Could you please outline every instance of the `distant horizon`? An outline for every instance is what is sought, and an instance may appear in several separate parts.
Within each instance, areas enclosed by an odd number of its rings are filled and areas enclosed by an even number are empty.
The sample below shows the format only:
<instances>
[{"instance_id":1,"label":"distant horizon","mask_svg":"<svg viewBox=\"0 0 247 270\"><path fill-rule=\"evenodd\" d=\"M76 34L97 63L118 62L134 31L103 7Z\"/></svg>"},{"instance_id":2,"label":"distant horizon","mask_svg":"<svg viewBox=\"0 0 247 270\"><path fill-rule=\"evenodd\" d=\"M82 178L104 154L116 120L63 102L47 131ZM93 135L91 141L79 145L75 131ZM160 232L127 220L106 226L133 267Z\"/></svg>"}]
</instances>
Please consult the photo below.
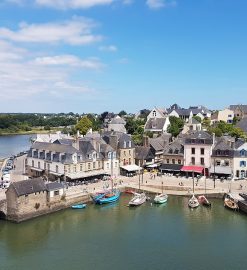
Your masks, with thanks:
<instances>
[{"instance_id":1,"label":"distant horizon","mask_svg":"<svg viewBox=\"0 0 247 270\"><path fill-rule=\"evenodd\" d=\"M71 113L76 114L100 114L107 111L107 112L112 113L119 114L122 110L126 112L128 114L135 114L141 111L142 110L147 109L151 111L152 109L157 108L161 109L166 109L170 108L173 104L177 104L178 105L182 108L185 109L189 109L189 107L192 107L203 106L212 111L222 110L230 107L230 105L245 105L243 104L230 104L226 106L223 108L211 108L207 106L202 104L198 105L189 105L188 107L182 106L181 105L177 103L174 103L170 105L165 107L156 106L137 109L137 111L133 112L128 111L124 109L119 109L118 111L106 110L98 112L80 112L72 111L64 112L60 111L56 112L33 112L0 112L0 114L60 114L62 113L67 114Z\"/></svg>"},{"instance_id":2,"label":"distant horizon","mask_svg":"<svg viewBox=\"0 0 247 270\"><path fill-rule=\"evenodd\" d=\"M246 78L247 62L247 39L246 32L247 18L246 14L247 4L246 0L227 0L210 1L154 0L77 0L2 0L0 4L0 109L3 113L18 112L48 112L75 111L79 113L92 111L96 113L125 110L129 112L137 112L139 108L166 107L176 102L186 108L191 104L204 104L209 108L223 109L231 103L238 104L242 100L247 100L247 82Z\"/></svg>"}]
</instances>

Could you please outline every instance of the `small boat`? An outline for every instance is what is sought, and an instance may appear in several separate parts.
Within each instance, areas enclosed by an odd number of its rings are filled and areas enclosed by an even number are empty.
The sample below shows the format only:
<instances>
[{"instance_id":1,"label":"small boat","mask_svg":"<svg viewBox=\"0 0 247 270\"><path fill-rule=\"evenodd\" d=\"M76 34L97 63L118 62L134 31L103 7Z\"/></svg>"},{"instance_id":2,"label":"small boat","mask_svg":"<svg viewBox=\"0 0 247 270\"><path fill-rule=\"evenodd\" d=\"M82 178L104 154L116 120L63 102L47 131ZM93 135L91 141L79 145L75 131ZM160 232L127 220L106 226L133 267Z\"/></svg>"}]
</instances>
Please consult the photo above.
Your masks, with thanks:
<instances>
[{"instance_id":1,"label":"small boat","mask_svg":"<svg viewBox=\"0 0 247 270\"><path fill-rule=\"evenodd\" d=\"M200 195L202 196L198 196L198 200L200 204L207 207L211 207L211 204L208 200L204 195Z\"/></svg>"},{"instance_id":2,"label":"small boat","mask_svg":"<svg viewBox=\"0 0 247 270\"><path fill-rule=\"evenodd\" d=\"M196 208L200 205L198 200L194 195L193 193L193 195L189 201L188 204L188 206L192 208Z\"/></svg>"},{"instance_id":3,"label":"small boat","mask_svg":"<svg viewBox=\"0 0 247 270\"><path fill-rule=\"evenodd\" d=\"M118 190L113 190L113 191L108 193L102 194L94 198L94 202L97 204L101 204L99 205L111 203L118 201L120 197L120 191Z\"/></svg>"},{"instance_id":4,"label":"small boat","mask_svg":"<svg viewBox=\"0 0 247 270\"><path fill-rule=\"evenodd\" d=\"M144 203L145 201L146 203L147 197L145 193L134 193L134 196L130 201L128 205L129 206L138 206Z\"/></svg>"},{"instance_id":5,"label":"small boat","mask_svg":"<svg viewBox=\"0 0 247 270\"><path fill-rule=\"evenodd\" d=\"M225 207L235 211L239 209L238 202L234 199L230 193L229 193L225 195L224 201L224 205Z\"/></svg>"},{"instance_id":6,"label":"small boat","mask_svg":"<svg viewBox=\"0 0 247 270\"><path fill-rule=\"evenodd\" d=\"M86 208L87 204L85 204L81 203L81 204L72 205L71 208L74 209L82 209Z\"/></svg>"},{"instance_id":7,"label":"small boat","mask_svg":"<svg viewBox=\"0 0 247 270\"><path fill-rule=\"evenodd\" d=\"M156 195L154 199L154 203L158 204L162 204L167 202L168 198L168 195L163 193L162 194Z\"/></svg>"}]
</instances>

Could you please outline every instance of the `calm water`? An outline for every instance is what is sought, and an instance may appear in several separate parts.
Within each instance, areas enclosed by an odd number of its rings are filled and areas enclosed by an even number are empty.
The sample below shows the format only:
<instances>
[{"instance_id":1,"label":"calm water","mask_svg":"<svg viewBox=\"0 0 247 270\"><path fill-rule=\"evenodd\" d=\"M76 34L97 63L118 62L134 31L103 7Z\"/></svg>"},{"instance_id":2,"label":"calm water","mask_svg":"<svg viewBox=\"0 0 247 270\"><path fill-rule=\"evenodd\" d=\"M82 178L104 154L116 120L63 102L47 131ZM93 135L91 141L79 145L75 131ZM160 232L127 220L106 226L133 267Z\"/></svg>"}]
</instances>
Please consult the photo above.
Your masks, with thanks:
<instances>
[{"instance_id":1,"label":"calm water","mask_svg":"<svg viewBox=\"0 0 247 270\"><path fill-rule=\"evenodd\" d=\"M22 270L27 269L44 270L48 269L57 270L75 270L80 269L107 270L112 269L127 270L186 269L207 270L221 269L228 270L245 269L247 261L246 251L247 239L247 216L224 209L222 201L213 201L213 209L207 209L202 207L191 211L187 206L187 198L170 197L167 205L156 206L147 204L135 209L130 209L126 207L129 197L125 195L118 204L107 206L97 206L91 205L85 210L67 210L20 224L14 224L0 221L0 269Z\"/></svg>"},{"instance_id":2,"label":"calm water","mask_svg":"<svg viewBox=\"0 0 247 270\"><path fill-rule=\"evenodd\" d=\"M0 159L8 157L12 155L14 155L22 151L28 150L30 147L30 139L31 137L35 137L35 135L11 135L9 136L0 136Z\"/></svg>"}]
</instances>

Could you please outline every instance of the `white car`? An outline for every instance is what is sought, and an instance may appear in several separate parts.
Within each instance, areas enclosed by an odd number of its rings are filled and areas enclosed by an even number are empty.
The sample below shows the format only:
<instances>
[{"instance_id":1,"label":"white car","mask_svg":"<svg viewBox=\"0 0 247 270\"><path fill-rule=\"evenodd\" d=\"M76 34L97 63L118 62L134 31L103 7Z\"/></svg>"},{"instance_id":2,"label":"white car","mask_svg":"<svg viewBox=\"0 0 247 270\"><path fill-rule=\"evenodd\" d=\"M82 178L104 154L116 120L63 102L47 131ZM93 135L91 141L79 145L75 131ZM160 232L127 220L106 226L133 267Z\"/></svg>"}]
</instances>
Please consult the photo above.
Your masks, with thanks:
<instances>
[{"instance_id":1,"label":"white car","mask_svg":"<svg viewBox=\"0 0 247 270\"><path fill-rule=\"evenodd\" d=\"M2 187L5 189L7 189L10 185L10 181L3 181Z\"/></svg>"}]
</instances>

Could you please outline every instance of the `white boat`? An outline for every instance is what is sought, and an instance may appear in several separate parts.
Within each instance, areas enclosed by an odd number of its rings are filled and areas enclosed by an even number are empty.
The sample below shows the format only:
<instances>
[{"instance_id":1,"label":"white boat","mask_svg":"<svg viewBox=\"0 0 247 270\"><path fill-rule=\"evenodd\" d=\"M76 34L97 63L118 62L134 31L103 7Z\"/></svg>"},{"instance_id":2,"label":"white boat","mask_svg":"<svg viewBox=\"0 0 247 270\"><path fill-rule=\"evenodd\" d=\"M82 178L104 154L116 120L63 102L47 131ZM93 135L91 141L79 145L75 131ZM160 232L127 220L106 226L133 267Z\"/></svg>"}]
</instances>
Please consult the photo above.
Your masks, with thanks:
<instances>
[{"instance_id":1,"label":"white boat","mask_svg":"<svg viewBox=\"0 0 247 270\"><path fill-rule=\"evenodd\" d=\"M158 195L156 195L154 199L154 203L158 204L162 204L167 202L168 198L168 195L164 193Z\"/></svg>"},{"instance_id":2,"label":"white boat","mask_svg":"<svg viewBox=\"0 0 247 270\"><path fill-rule=\"evenodd\" d=\"M130 201L128 205L131 206L138 206L144 203L145 201L146 203L147 197L145 193L134 193L134 196Z\"/></svg>"},{"instance_id":3,"label":"white boat","mask_svg":"<svg viewBox=\"0 0 247 270\"><path fill-rule=\"evenodd\" d=\"M188 204L189 207L194 208L198 207L200 205L198 200L194 195L194 193L192 197L189 201Z\"/></svg>"}]
</instances>

